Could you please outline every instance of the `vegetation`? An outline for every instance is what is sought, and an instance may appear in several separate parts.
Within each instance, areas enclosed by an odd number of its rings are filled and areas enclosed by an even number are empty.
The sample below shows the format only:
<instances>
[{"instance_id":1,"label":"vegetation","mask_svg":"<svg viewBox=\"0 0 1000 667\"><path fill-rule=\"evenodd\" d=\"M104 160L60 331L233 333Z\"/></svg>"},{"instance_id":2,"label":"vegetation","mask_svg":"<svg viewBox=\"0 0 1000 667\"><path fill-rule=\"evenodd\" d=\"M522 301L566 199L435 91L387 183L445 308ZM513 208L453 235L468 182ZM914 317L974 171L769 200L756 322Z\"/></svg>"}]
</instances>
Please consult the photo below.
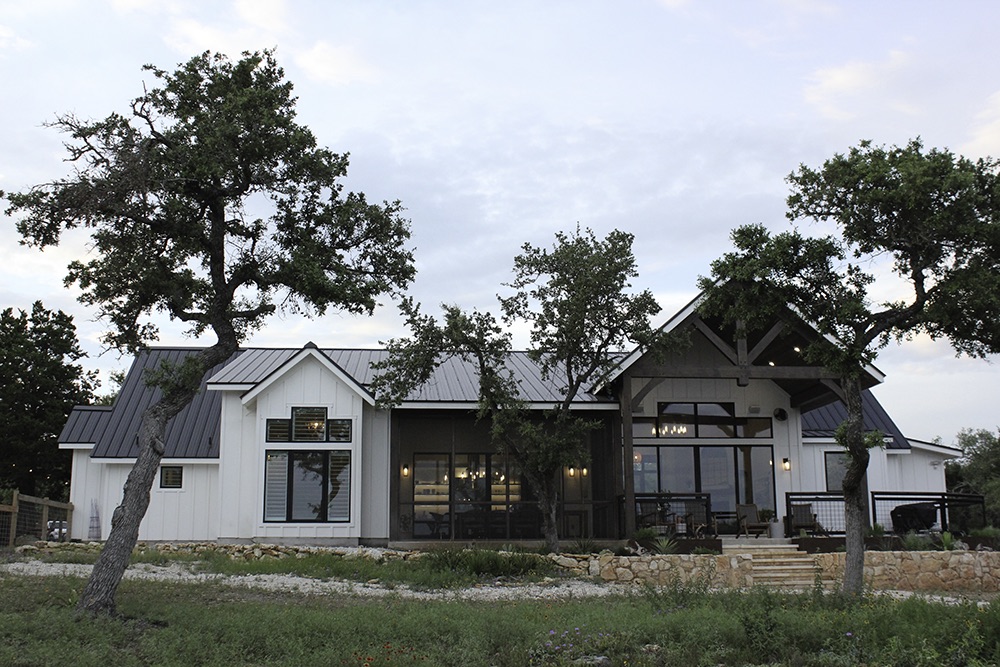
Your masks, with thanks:
<instances>
[{"instance_id":1,"label":"vegetation","mask_svg":"<svg viewBox=\"0 0 1000 667\"><path fill-rule=\"evenodd\" d=\"M411 331L410 338L388 341L389 358L379 365L373 388L382 406L397 405L448 358L457 357L473 363L479 376L479 416L488 419L496 448L512 457L536 497L542 514L543 535L551 553L559 550L557 514L563 469L584 464L589 460L592 423L573 414L572 403L582 393L605 381L619 362L612 352L631 345L652 346L658 339L648 320L660 310L649 290L634 294L627 293L637 273L630 234L616 230L599 240L590 229L581 232L578 228L574 234L557 233L552 249L537 248L526 243L514 261L513 295L500 300L503 321L509 329L518 322L530 326L529 356L539 365L544 379L552 379L558 389L559 402L542 417L527 408L508 367L512 339L491 313L465 312L455 306L444 306L442 322L421 313L418 305L406 300L401 307Z\"/></svg>"},{"instance_id":2,"label":"vegetation","mask_svg":"<svg viewBox=\"0 0 1000 667\"><path fill-rule=\"evenodd\" d=\"M0 489L16 490L29 495L66 500L70 475L70 452L57 449L57 438L73 406L88 403L97 384L95 375L84 371L78 362L86 355L79 347L72 317L60 311L50 311L38 300L29 311L6 308L0 313L0 432L4 432L4 442L0 450Z\"/></svg>"},{"instance_id":3,"label":"vegetation","mask_svg":"<svg viewBox=\"0 0 1000 667\"><path fill-rule=\"evenodd\" d=\"M404 289L414 275L408 222L401 217L401 203L368 204L363 194L342 191L349 159L318 146L312 131L296 122L296 98L271 52L246 54L237 62L205 52L170 72L146 65L155 82L122 113L114 113L99 121L82 120L68 113L50 124L70 137L66 147L75 168L69 177L5 196L24 243L41 249L58 244L63 231L83 227L91 230L90 254L68 266L67 284L79 286L82 303L93 306L109 328L103 339L108 345L132 352L143 348L158 335L152 316L162 314L188 324L192 335L212 334L215 341L177 366L165 366L148 375L147 382L161 390L160 399L144 411L138 433L139 453L125 485L122 503L114 512L111 533L80 603L82 610L113 614L115 593L135 543L164 446L167 423L191 402L206 371L230 359L245 338L279 308L319 316L330 309L371 315L380 296Z\"/></svg>"},{"instance_id":4,"label":"vegetation","mask_svg":"<svg viewBox=\"0 0 1000 667\"><path fill-rule=\"evenodd\" d=\"M758 589L747 592L711 593L701 584L667 586L599 600L473 602L362 598L265 592L235 586L124 581L118 598L122 618L77 617L73 611L84 581L67 577L33 578L12 577L0 580L0 663L15 666L67 664L78 666L180 664L328 665L421 664L440 666L491 665L502 667L533 665L571 665L581 658L603 655L614 665L646 666L747 665L789 665L819 667L861 665L987 665L1000 663L1000 603L980 608L972 604L943 605L916 598L903 601L877 596L847 597L819 593L785 594Z\"/></svg>"},{"instance_id":5,"label":"vegetation","mask_svg":"<svg viewBox=\"0 0 1000 667\"><path fill-rule=\"evenodd\" d=\"M792 188L786 217L833 223L835 232L825 236L805 235L796 230L772 235L762 224L739 227L731 235L737 249L712 263L711 279L701 280L707 296L704 308L745 331L772 326L777 318L793 319L792 310L821 333L803 352L805 360L828 369L837 377L836 390L848 413L836 436L850 460L843 481L847 551L844 590L859 595L863 584L864 537L868 513L865 480L870 448L881 444L880 434L864 432L861 396L866 368L888 342L905 340L920 332L949 340L957 351L980 357L1000 350L1000 214L998 163L992 160L971 161L944 150L925 151L919 139L903 147L883 148L864 141L845 155L836 155L817 170L802 165L787 178ZM879 303L873 285L886 294L885 276L891 273L899 282L890 290L895 301Z\"/></svg>"},{"instance_id":6,"label":"vegetation","mask_svg":"<svg viewBox=\"0 0 1000 667\"><path fill-rule=\"evenodd\" d=\"M949 490L954 492L980 494L984 496L987 524L1000 525L1000 428L995 433L984 429L964 429L959 432L955 446L963 450L964 455L960 460L946 464L946 476Z\"/></svg>"}]
</instances>

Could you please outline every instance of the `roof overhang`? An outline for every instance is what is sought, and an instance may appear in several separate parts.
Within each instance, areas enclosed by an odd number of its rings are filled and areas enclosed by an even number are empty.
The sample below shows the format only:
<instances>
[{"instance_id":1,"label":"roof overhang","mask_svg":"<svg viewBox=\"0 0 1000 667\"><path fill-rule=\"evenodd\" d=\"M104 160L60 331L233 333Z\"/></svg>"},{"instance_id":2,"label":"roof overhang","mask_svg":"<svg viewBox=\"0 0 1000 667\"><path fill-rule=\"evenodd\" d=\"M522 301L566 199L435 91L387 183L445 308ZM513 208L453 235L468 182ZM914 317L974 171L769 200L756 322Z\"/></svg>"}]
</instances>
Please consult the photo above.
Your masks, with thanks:
<instances>
[{"instance_id":1,"label":"roof overhang","mask_svg":"<svg viewBox=\"0 0 1000 667\"><path fill-rule=\"evenodd\" d=\"M293 368L309 359L313 359L319 363L328 371L354 390L369 405L375 405L374 396L364 387L312 343L309 343L303 348L242 395L241 400L244 405L251 403L279 379ZM223 385L228 389L234 385Z\"/></svg>"}]
</instances>

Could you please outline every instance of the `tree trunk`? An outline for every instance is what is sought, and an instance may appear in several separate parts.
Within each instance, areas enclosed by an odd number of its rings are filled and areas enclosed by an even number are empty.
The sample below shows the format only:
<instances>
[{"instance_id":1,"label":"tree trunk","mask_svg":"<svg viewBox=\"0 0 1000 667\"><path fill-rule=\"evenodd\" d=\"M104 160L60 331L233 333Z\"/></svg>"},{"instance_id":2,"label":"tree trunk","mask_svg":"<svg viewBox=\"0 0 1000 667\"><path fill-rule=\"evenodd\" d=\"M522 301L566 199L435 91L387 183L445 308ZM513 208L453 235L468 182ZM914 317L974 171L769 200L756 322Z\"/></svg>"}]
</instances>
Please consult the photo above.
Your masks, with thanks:
<instances>
[{"instance_id":1,"label":"tree trunk","mask_svg":"<svg viewBox=\"0 0 1000 667\"><path fill-rule=\"evenodd\" d=\"M860 595L863 591L864 579L865 537L868 521L868 508L865 479L869 461L868 445L864 430L861 390L860 382L855 377L842 382L847 417L837 438L847 451L849 461L843 482L843 489L845 505L845 533L846 555L843 588L843 592L850 595Z\"/></svg>"},{"instance_id":2,"label":"tree trunk","mask_svg":"<svg viewBox=\"0 0 1000 667\"><path fill-rule=\"evenodd\" d=\"M558 553L560 548L558 529L558 496L554 489L549 489L546 497L540 498L539 502L543 517L543 535L545 542L545 546L549 553Z\"/></svg>"},{"instance_id":3,"label":"tree trunk","mask_svg":"<svg viewBox=\"0 0 1000 667\"><path fill-rule=\"evenodd\" d=\"M114 615L116 611L116 593L138 539L139 528L150 501L150 492L164 452L166 427L169 421L191 403L198 390L201 379L208 370L229 358L237 350L234 336L228 346L220 343L199 353L193 362L200 365L200 373L181 374L187 379L163 388L163 397L144 411L138 435L139 453L124 485L122 502L113 512L111 530L77 606L79 612Z\"/></svg>"},{"instance_id":4,"label":"tree trunk","mask_svg":"<svg viewBox=\"0 0 1000 667\"><path fill-rule=\"evenodd\" d=\"M172 415L168 415L161 401L148 408L143 415L139 436L140 452L124 486L122 503L114 510L110 534L94 566L92 574L78 604L77 611L112 615L116 612L116 593L138 538L139 527L149 505L151 488L161 461L167 421Z\"/></svg>"}]
</instances>

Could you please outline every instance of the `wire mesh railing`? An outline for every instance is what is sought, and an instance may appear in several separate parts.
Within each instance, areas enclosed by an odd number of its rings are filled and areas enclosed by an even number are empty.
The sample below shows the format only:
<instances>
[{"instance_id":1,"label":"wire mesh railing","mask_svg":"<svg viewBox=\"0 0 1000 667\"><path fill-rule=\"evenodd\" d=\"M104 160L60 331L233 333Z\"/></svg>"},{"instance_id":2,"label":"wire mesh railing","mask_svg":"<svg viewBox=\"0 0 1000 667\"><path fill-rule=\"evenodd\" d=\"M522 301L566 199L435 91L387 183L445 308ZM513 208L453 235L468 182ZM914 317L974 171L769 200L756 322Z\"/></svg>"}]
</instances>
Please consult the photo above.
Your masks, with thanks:
<instances>
[{"instance_id":1,"label":"wire mesh railing","mask_svg":"<svg viewBox=\"0 0 1000 667\"><path fill-rule=\"evenodd\" d=\"M11 547L26 541L69 541L71 537L71 529L73 508L72 504L20 494L14 490L11 505L0 505L0 545Z\"/></svg>"}]
</instances>

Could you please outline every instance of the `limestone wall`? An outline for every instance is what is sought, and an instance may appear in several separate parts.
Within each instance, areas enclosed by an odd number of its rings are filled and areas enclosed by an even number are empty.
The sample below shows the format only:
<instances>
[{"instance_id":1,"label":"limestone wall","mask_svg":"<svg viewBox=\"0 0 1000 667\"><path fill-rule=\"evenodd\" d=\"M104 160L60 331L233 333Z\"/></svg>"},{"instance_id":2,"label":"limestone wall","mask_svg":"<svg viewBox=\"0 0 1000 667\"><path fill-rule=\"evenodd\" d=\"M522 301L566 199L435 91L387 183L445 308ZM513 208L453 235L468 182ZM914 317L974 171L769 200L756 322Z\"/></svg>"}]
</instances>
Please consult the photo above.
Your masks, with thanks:
<instances>
[{"instance_id":1,"label":"limestone wall","mask_svg":"<svg viewBox=\"0 0 1000 667\"><path fill-rule=\"evenodd\" d=\"M685 583L707 580L709 586L722 588L735 588L748 587L752 582L752 557L748 555L664 555L616 556L607 551L596 555L555 555L551 558L560 566L582 576L598 577L604 581L613 582L664 585L676 582Z\"/></svg>"},{"instance_id":2,"label":"limestone wall","mask_svg":"<svg viewBox=\"0 0 1000 667\"><path fill-rule=\"evenodd\" d=\"M868 551L865 555L865 583L875 590L978 592L1000 592L1000 552L960 551ZM826 553L813 556L825 575L838 580L842 579L846 553Z\"/></svg>"}]
</instances>

